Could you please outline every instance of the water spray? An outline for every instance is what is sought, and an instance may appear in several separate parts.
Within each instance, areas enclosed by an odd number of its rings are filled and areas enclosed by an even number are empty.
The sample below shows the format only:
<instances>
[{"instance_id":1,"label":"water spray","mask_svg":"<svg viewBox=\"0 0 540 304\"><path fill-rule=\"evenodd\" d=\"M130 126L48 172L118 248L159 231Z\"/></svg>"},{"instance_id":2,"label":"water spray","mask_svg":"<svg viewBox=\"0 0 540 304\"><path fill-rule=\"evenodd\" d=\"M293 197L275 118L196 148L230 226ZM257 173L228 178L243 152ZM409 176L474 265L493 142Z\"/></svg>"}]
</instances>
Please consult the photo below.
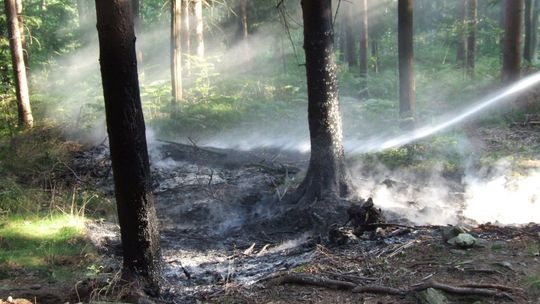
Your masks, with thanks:
<instances>
[{"instance_id":1,"label":"water spray","mask_svg":"<svg viewBox=\"0 0 540 304\"><path fill-rule=\"evenodd\" d=\"M482 111L494 106L508 101L510 97L520 93L532 87L540 82L540 72L529 76L487 97L465 109L452 115L448 115L440 118L438 123L426 125L399 136L383 140L377 139L368 139L362 142L356 141L350 141L346 142L346 149L349 155L370 152L377 152L399 147L440 132L478 114Z\"/></svg>"}]
</instances>

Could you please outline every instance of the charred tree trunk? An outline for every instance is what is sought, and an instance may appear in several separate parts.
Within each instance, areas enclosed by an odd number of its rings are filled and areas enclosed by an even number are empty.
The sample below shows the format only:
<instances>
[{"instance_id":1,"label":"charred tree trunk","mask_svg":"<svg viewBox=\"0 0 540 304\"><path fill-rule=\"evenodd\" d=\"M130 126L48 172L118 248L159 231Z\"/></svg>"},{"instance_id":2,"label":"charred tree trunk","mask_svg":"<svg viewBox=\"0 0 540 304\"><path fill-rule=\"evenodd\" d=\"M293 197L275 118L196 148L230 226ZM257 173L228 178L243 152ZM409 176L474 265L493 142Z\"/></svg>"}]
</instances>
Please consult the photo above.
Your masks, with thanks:
<instances>
[{"instance_id":1,"label":"charred tree trunk","mask_svg":"<svg viewBox=\"0 0 540 304\"><path fill-rule=\"evenodd\" d=\"M6 14L8 27L9 41L11 53L13 70L14 71L18 111L18 120L21 127L29 128L33 126L33 119L30 104L27 75L24 59L24 53L21 38L20 26L17 11L17 4L15 0L4 0Z\"/></svg>"},{"instance_id":2,"label":"charred tree trunk","mask_svg":"<svg viewBox=\"0 0 540 304\"><path fill-rule=\"evenodd\" d=\"M461 26L459 28L460 30L458 31L459 35L456 48L456 59L458 66L462 68L466 67L466 50L467 40L465 35L467 26L467 21L466 23L467 15L467 0L459 0L458 9L458 13L459 17L458 19Z\"/></svg>"},{"instance_id":3,"label":"charred tree trunk","mask_svg":"<svg viewBox=\"0 0 540 304\"><path fill-rule=\"evenodd\" d=\"M399 63L399 87L400 109L400 116L402 120L402 127L407 128L412 128L414 125L415 109L415 85L414 64L413 41L413 0L398 0L398 41Z\"/></svg>"},{"instance_id":4,"label":"charred tree trunk","mask_svg":"<svg viewBox=\"0 0 540 304\"><path fill-rule=\"evenodd\" d=\"M123 269L122 278L127 281L139 284L148 291L157 292L161 274L159 235L153 197L151 193L151 179L145 133L145 126L140 97L137 69L134 28L131 2L123 0L96 0L97 23L100 51L100 63L111 158L115 187L115 192L123 251Z\"/></svg>"},{"instance_id":5,"label":"charred tree trunk","mask_svg":"<svg viewBox=\"0 0 540 304\"><path fill-rule=\"evenodd\" d=\"M503 82L511 82L517 80L520 76L521 54L520 50L521 42L521 30L523 19L523 0L505 0L505 30L503 50L503 57L502 78Z\"/></svg>"},{"instance_id":6,"label":"charred tree trunk","mask_svg":"<svg viewBox=\"0 0 540 304\"><path fill-rule=\"evenodd\" d=\"M181 42L182 56L183 76L186 77L190 74L190 59L189 57L191 52L190 47L190 7L189 0L181 0L182 9L181 14L182 25L181 28Z\"/></svg>"},{"instance_id":7,"label":"charred tree trunk","mask_svg":"<svg viewBox=\"0 0 540 304\"><path fill-rule=\"evenodd\" d=\"M331 0L301 0L304 24L304 46L306 58L306 69L308 92L308 116L311 145L311 154L308 171L304 180L298 188L294 196L295 201L307 204L345 196L349 194L351 186L350 180L344 164L344 151L342 143L342 125L338 99L338 91L334 50L334 38L332 22Z\"/></svg>"},{"instance_id":8,"label":"charred tree trunk","mask_svg":"<svg viewBox=\"0 0 540 304\"><path fill-rule=\"evenodd\" d=\"M537 40L538 18L539 13L538 10L538 0L525 0L525 17L524 15L525 31L524 44L523 57L526 62L530 65L535 64L537 57Z\"/></svg>"},{"instance_id":9,"label":"charred tree trunk","mask_svg":"<svg viewBox=\"0 0 540 304\"><path fill-rule=\"evenodd\" d=\"M359 62L361 82L360 85L360 98L366 98L369 96L368 89L367 81L368 73L368 51L369 53L368 44L368 11L367 0L360 0L360 19L361 23L360 30L360 47L359 52L360 58Z\"/></svg>"},{"instance_id":10,"label":"charred tree trunk","mask_svg":"<svg viewBox=\"0 0 540 304\"><path fill-rule=\"evenodd\" d=\"M182 94L182 68L181 35L181 15L182 9L181 0L171 0L171 45L170 43L171 51L170 55L171 61L171 73L172 99L172 103L175 104L181 101L183 97Z\"/></svg>"},{"instance_id":11,"label":"charred tree trunk","mask_svg":"<svg viewBox=\"0 0 540 304\"><path fill-rule=\"evenodd\" d=\"M194 4L195 30L196 37L196 55L201 58L205 57L204 56L205 50L204 42L203 25L202 2L202 0L191 0L195 3Z\"/></svg>"},{"instance_id":12,"label":"charred tree trunk","mask_svg":"<svg viewBox=\"0 0 540 304\"><path fill-rule=\"evenodd\" d=\"M354 5L350 3L344 3L344 11L345 9L343 22L345 37L345 45L346 49L345 54L346 61L349 67L357 66L356 39L355 41L354 36L352 22L352 12L354 8Z\"/></svg>"},{"instance_id":13,"label":"charred tree trunk","mask_svg":"<svg viewBox=\"0 0 540 304\"><path fill-rule=\"evenodd\" d=\"M475 64L476 35L477 21L477 0L468 0L467 37L467 51L466 66L468 75L472 77L474 76Z\"/></svg>"}]
</instances>

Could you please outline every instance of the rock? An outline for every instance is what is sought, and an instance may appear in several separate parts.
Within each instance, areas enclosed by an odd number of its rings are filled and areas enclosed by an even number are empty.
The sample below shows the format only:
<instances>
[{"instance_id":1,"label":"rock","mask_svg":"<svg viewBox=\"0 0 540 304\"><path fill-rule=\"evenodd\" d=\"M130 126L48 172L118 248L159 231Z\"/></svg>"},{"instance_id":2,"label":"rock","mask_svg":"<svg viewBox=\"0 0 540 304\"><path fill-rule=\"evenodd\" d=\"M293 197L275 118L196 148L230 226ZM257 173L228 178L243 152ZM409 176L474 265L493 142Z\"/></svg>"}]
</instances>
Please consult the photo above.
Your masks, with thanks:
<instances>
[{"instance_id":1,"label":"rock","mask_svg":"<svg viewBox=\"0 0 540 304\"><path fill-rule=\"evenodd\" d=\"M459 234L467 232L461 227L459 226L446 226L440 228L441 230L442 237L444 242L446 242L451 239L457 237Z\"/></svg>"},{"instance_id":2,"label":"rock","mask_svg":"<svg viewBox=\"0 0 540 304\"><path fill-rule=\"evenodd\" d=\"M460 233L459 235L455 237L448 240L447 242L448 244L463 248L471 248L476 243L476 239L471 235L467 233Z\"/></svg>"},{"instance_id":3,"label":"rock","mask_svg":"<svg viewBox=\"0 0 540 304\"><path fill-rule=\"evenodd\" d=\"M417 297L420 303L425 304L445 304L449 303L448 300L445 295L441 292L437 290L432 288L429 288L425 290L416 294Z\"/></svg>"}]
</instances>

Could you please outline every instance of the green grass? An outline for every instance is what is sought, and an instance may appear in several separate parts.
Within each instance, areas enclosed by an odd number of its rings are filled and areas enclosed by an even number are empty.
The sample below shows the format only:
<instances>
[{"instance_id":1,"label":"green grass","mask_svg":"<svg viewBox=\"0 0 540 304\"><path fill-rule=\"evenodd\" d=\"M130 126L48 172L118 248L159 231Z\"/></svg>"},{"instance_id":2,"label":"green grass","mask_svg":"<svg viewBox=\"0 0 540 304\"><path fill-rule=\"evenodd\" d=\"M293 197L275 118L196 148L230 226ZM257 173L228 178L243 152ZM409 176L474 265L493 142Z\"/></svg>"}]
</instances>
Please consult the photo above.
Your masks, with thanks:
<instances>
[{"instance_id":1,"label":"green grass","mask_svg":"<svg viewBox=\"0 0 540 304\"><path fill-rule=\"evenodd\" d=\"M12 215L4 217L0 222L0 279L8 278L13 274L21 273L51 280L65 280L80 275L84 272L91 257L95 255L94 249L84 240L85 218L64 214L41 216L36 215L30 216Z\"/></svg>"}]
</instances>

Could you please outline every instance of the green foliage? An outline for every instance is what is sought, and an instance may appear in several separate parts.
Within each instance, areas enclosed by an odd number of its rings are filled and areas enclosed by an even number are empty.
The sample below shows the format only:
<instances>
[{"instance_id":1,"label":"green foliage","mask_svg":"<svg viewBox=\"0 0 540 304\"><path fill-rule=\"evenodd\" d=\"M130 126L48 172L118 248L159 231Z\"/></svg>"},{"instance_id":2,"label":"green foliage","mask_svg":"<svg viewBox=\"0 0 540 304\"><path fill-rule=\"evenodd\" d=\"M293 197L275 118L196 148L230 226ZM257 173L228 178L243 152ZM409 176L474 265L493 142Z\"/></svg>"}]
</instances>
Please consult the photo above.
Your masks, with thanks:
<instances>
[{"instance_id":1,"label":"green foliage","mask_svg":"<svg viewBox=\"0 0 540 304\"><path fill-rule=\"evenodd\" d=\"M67 215L53 215L48 217L26 216L9 216L0 220L0 268L0 279L8 278L15 274L26 273L35 275L55 281L76 277L80 277L81 270L85 269L90 258L96 255L94 249L88 246L84 239L84 218Z\"/></svg>"}]
</instances>

